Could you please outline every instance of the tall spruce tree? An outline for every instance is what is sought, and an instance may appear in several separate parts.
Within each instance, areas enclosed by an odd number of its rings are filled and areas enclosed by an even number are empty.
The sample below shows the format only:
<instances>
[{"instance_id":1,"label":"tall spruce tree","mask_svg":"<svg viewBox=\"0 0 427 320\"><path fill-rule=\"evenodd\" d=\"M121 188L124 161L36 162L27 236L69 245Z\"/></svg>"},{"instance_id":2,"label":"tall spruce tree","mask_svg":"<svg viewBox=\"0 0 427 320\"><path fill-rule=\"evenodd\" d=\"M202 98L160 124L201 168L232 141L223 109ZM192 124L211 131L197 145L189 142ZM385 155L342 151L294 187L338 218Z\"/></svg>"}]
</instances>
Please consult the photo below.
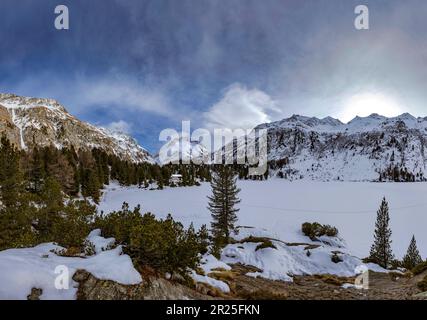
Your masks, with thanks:
<instances>
[{"instance_id":1,"label":"tall spruce tree","mask_svg":"<svg viewBox=\"0 0 427 320\"><path fill-rule=\"evenodd\" d=\"M3 136L0 143L0 202L0 250L8 248L32 245L34 241L35 237L31 227L31 212L29 199L25 190L25 185L22 172L20 166L20 152L11 144L7 138Z\"/></svg>"},{"instance_id":2,"label":"tall spruce tree","mask_svg":"<svg viewBox=\"0 0 427 320\"><path fill-rule=\"evenodd\" d=\"M31 192L38 193L42 190L43 185L43 181L45 177L45 166L41 152L37 148L33 148L33 150L30 156L29 167L28 171L29 189Z\"/></svg>"},{"instance_id":3,"label":"tall spruce tree","mask_svg":"<svg viewBox=\"0 0 427 320\"><path fill-rule=\"evenodd\" d=\"M11 144L7 138L3 136L1 139L0 158L0 199L3 206L7 208L14 206L18 204L19 195L25 191L24 179L20 166L20 155L18 150Z\"/></svg>"},{"instance_id":4,"label":"tall spruce tree","mask_svg":"<svg viewBox=\"0 0 427 320\"><path fill-rule=\"evenodd\" d=\"M378 264L384 268L388 267L394 258L391 247L391 236L392 232L389 226L389 210L387 201L384 197L377 213L377 219L375 225L374 242L371 248L370 253L370 260Z\"/></svg>"},{"instance_id":5,"label":"tall spruce tree","mask_svg":"<svg viewBox=\"0 0 427 320\"><path fill-rule=\"evenodd\" d=\"M237 219L237 212L240 210L235 207L240 201L238 194L240 190L236 185L236 180L232 167L223 165L215 168L213 173L211 182L212 192L212 196L207 197L209 198L208 208L211 212L213 220L211 224L214 243L214 246L218 248L230 243L230 235L232 231L238 232L235 226Z\"/></svg>"},{"instance_id":6,"label":"tall spruce tree","mask_svg":"<svg viewBox=\"0 0 427 320\"><path fill-rule=\"evenodd\" d=\"M411 269L415 267L417 265L423 262L416 244L415 236L412 237L412 238L406 254L403 259L403 266L407 269Z\"/></svg>"},{"instance_id":7,"label":"tall spruce tree","mask_svg":"<svg viewBox=\"0 0 427 320\"><path fill-rule=\"evenodd\" d=\"M35 227L37 231L39 240L42 242L55 241L64 235L59 235L55 238L53 230L54 226L59 220L63 218L64 200L61 190L61 184L51 177L48 177L43 186L39 199L39 208L37 211L37 223Z\"/></svg>"}]
</instances>

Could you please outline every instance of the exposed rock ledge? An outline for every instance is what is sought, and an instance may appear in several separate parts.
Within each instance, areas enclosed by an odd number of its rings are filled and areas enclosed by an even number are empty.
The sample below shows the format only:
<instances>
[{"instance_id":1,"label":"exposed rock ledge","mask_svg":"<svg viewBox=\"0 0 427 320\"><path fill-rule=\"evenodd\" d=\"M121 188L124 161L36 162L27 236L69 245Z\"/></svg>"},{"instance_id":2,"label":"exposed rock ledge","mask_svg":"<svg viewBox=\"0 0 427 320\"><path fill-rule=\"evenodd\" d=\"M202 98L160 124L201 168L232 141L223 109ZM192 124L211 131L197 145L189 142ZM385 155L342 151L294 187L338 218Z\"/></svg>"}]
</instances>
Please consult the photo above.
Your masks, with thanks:
<instances>
[{"instance_id":1,"label":"exposed rock ledge","mask_svg":"<svg viewBox=\"0 0 427 320\"><path fill-rule=\"evenodd\" d=\"M329 275L295 276L293 282L276 281L257 277L246 276L246 272L253 271L253 267L235 264L231 271L225 271L224 275L228 275L227 282L233 290L230 295L219 294L204 284L198 283L195 290L173 281L153 276L147 276L140 285L125 285L109 280L101 280L84 270L77 270L72 279L78 283L77 299L82 300L187 300L230 299L281 299L299 300L303 299L352 300L366 300L375 299L400 300L413 299L422 300L427 298L427 292L420 292L416 285L427 273L412 277L402 275L370 272L370 290L361 290L341 287L343 283L351 283L354 279ZM33 300L39 300L42 290L34 287L26 299Z\"/></svg>"},{"instance_id":2,"label":"exposed rock ledge","mask_svg":"<svg viewBox=\"0 0 427 320\"><path fill-rule=\"evenodd\" d=\"M177 300L194 299L201 300L212 299L212 297L202 294L183 285L160 278L154 277L150 277L144 280L141 284L135 285L123 285L113 281L107 280L102 280L98 279L88 272L84 270L77 270L72 279L79 283L77 295L77 300Z\"/></svg>"}]
</instances>

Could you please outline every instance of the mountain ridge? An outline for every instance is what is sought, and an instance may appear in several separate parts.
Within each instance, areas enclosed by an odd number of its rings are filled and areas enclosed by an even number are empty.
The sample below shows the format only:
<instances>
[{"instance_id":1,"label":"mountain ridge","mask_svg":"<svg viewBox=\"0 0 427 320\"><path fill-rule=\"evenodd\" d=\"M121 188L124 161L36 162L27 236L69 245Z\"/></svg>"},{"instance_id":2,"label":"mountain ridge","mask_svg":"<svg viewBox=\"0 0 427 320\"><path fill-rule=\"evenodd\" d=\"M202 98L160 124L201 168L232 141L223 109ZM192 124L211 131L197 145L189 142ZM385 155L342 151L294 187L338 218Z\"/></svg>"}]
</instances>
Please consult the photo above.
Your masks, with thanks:
<instances>
[{"instance_id":1,"label":"mountain ridge","mask_svg":"<svg viewBox=\"0 0 427 320\"><path fill-rule=\"evenodd\" d=\"M407 112L395 117L385 117L374 113L365 117L356 117L347 123L343 123L337 119L331 117L319 118L296 115L277 121L258 125L254 130L267 129L267 158L269 165L269 175L290 180L337 181L425 181L427 176L427 117L414 117ZM227 158L237 154L243 154L247 144L254 144L254 135L249 135L246 142L240 139L234 142L233 148L225 148Z\"/></svg>"},{"instance_id":2,"label":"mountain ridge","mask_svg":"<svg viewBox=\"0 0 427 320\"><path fill-rule=\"evenodd\" d=\"M4 135L21 150L26 150L36 147L43 147L52 145L59 149L66 147L73 147L77 150L90 150L94 148L102 149L108 153L117 155L120 159L137 163L142 162L154 163L154 160L148 152L138 144L136 140L129 136L122 133L114 132L105 128L95 126L89 123L80 120L70 114L64 106L54 99L26 97L3 92L0 96L0 133Z\"/></svg>"},{"instance_id":3,"label":"mountain ridge","mask_svg":"<svg viewBox=\"0 0 427 320\"><path fill-rule=\"evenodd\" d=\"M336 130L349 129L363 131L363 128L370 130L368 124L375 125L389 124L400 121L404 122L408 126L412 128L420 128L424 129L427 128L427 117L415 117L409 113L406 112L394 117L388 117L373 113L364 117L360 116L356 116L351 120L349 122L345 123L336 118L329 116L322 118L304 116L295 114L290 117L279 120L261 124L255 127L255 129L269 128L270 127L291 126L304 125L311 128L323 129L321 127L322 125L324 129L338 129Z\"/></svg>"},{"instance_id":4,"label":"mountain ridge","mask_svg":"<svg viewBox=\"0 0 427 320\"><path fill-rule=\"evenodd\" d=\"M326 181L333 180L356 181L424 181L427 173L427 155L425 151L427 136L427 117L414 117L407 112L395 117L386 117L374 113L365 117L356 117L345 124L336 119L327 118L321 119L295 116L273 123L260 125L256 129L264 128L268 130L268 157L272 174L289 179L305 179Z\"/></svg>"}]
</instances>

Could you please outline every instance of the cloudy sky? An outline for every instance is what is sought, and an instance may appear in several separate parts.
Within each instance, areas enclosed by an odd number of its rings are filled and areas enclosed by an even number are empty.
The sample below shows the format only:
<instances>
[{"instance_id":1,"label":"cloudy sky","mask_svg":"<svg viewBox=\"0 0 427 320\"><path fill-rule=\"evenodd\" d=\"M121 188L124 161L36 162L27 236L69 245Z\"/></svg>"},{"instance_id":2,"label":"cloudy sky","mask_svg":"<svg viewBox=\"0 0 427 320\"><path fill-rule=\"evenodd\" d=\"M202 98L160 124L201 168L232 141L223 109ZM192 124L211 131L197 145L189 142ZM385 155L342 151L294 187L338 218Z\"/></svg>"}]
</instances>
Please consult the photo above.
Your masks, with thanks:
<instances>
[{"instance_id":1,"label":"cloudy sky","mask_svg":"<svg viewBox=\"0 0 427 320\"><path fill-rule=\"evenodd\" d=\"M363 116L375 111L390 116L405 112L418 116L427 116L427 0L394 1L390 0L262 0L52 0L0 0L0 92L11 92L21 95L56 98L72 113L91 123L125 131L136 137L141 144L154 153L160 145L158 137L161 130L167 128L180 129L182 120L191 120L193 129L201 127L251 127L259 123L276 120L296 114L321 117L332 116L346 122L358 114ZM66 4L70 11L70 30L60 32L54 28L54 7L60 4ZM367 4L370 14L370 30L354 29L354 7L359 4Z\"/></svg>"}]
</instances>

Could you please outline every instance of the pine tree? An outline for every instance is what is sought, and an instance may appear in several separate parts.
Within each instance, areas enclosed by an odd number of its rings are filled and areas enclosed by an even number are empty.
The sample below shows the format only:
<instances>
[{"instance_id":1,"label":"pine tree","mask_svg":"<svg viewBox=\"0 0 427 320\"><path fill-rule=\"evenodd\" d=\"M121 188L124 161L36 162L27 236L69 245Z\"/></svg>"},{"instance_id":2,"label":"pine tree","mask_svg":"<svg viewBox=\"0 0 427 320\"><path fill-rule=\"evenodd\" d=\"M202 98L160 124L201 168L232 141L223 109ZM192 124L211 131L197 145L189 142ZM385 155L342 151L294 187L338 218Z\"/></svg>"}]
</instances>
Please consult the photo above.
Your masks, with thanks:
<instances>
[{"instance_id":1,"label":"pine tree","mask_svg":"<svg viewBox=\"0 0 427 320\"><path fill-rule=\"evenodd\" d=\"M56 181L60 183L62 190L68 194L72 194L76 188L75 183L76 185L75 176L75 170L72 166L67 159L65 155L62 154L57 151L54 157L51 162L47 164L47 169L49 176L53 177Z\"/></svg>"},{"instance_id":2,"label":"pine tree","mask_svg":"<svg viewBox=\"0 0 427 320\"><path fill-rule=\"evenodd\" d=\"M20 159L19 153L13 145L9 141L4 135L1 139L0 160L0 197L2 205L7 208L16 205L19 194L23 192L25 188L23 179L23 175L19 165Z\"/></svg>"},{"instance_id":3,"label":"pine tree","mask_svg":"<svg viewBox=\"0 0 427 320\"><path fill-rule=\"evenodd\" d=\"M32 219L31 215L33 210L30 207L30 203L29 198L25 190L25 185L22 172L20 166L20 154L4 135L1 139L0 158L0 199L1 203L0 208L0 250L13 247L27 246L34 244L35 237L31 227L31 223Z\"/></svg>"},{"instance_id":4,"label":"pine tree","mask_svg":"<svg viewBox=\"0 0 427 320\"><path fill-rule=\"evenodd\" d=\"M423 261L418 250L415 238L415 236L412 237L412 238L406 254L403 259L403 266L407 269L411 269L415 267L417 265L423 262Z\"/></svg>"},{"instance_id":5,"label":"pine tree","mask_svg":"<svg viewBox=\"0 0 427 320\"><path fill-rule=\"evenodd\" d=\"M199 241L199 251L202 255L203 254L207 253L209 244L209 233L207 228L205 224L203 225L202 225L197 234Z\"/></svg>"},{"instance_id":6,"label":"pine tree","mask_svg":"<svg viewBox=\"0 0 427 320\"><path fill-rule=\"evenodd\" d=\"M50 177L46 179L46 180L41 191L39 205L39 209L37 212L37 221L36 228L38 232L38 237L41 242L56 241L58 237L62 237L62 234L55 237L53 230L53 226L62 218L62 211L64 207L64 201L63 196L61 190L61 186L54 178Z\"/></svg>"},{"instance_id":7,"label":"pine tree","mask_svg":"<svg viewBox=\"0 0 427 320\"><path fill-rule=\"evenodd\" d=\"M82 195L85 197L92 197L96 204L97 202L98 204L100 197L100 190L102 187L101 183L99 182L99 178L96 171L92 169L86 169L84 171L82 183Z\"/></svg>"},{"instance_id":8,"label":"pine tree","mask_svg":"<svg viewBox=\"0 0 427 320\"><path fill-rule=\"evenodd\" d=\"M375 224L374 243L371 248L370 253L370 260L378 264L384 268L388 267L394 258L391 247L391 236L392 232L389 226L389 210L387 201L384 196L381 205L377 213L377 219Z\"/></svg>"},{"instance_id":9,"label":"pine tree","mask_svg":"<svg viewBox=\"0 0 427 320\"><path fill-rule=\"evenodd\" d=\"M56 220L52 227L52 235L55 242L64 247L82 248L85 239L91 229L91 222L95 219L96 207L91 205L87 201L79 200L72 200L67 202L64 208L60 218Z\"/></svg>"},{"instance_id":10,"label":"pine tree","mask_svg":"<svg viewBox=\"0 0 427 320\"><path fill-rule=\"evenodd\" d=\"M228 166L217 166L214 170L211 182L212 192L212 196L207 197L209 198L208 208L211 212L213 220L211 224L214 243L214 246L218 247L222 247L230 242L230 235L232 231L237 232L235 225L237 218L237 212L240 210L235 207L240 201L237 195L240 190L236 185L236 179L232 168Z\"/></svg>"},{"instance_id":11,"label":"pine tree","mask_svg":"<svg viewBox=\"0 0 427 320\"><path fill-rule=\"evenodd\" d=\"M29 188L32 192L36 193L40 193L43 185L43 181L45 177L45 165L42 158L41 154L37 148L34 148L30 156L28 175L29 184Z\"/></svg>"}]
</instances>

